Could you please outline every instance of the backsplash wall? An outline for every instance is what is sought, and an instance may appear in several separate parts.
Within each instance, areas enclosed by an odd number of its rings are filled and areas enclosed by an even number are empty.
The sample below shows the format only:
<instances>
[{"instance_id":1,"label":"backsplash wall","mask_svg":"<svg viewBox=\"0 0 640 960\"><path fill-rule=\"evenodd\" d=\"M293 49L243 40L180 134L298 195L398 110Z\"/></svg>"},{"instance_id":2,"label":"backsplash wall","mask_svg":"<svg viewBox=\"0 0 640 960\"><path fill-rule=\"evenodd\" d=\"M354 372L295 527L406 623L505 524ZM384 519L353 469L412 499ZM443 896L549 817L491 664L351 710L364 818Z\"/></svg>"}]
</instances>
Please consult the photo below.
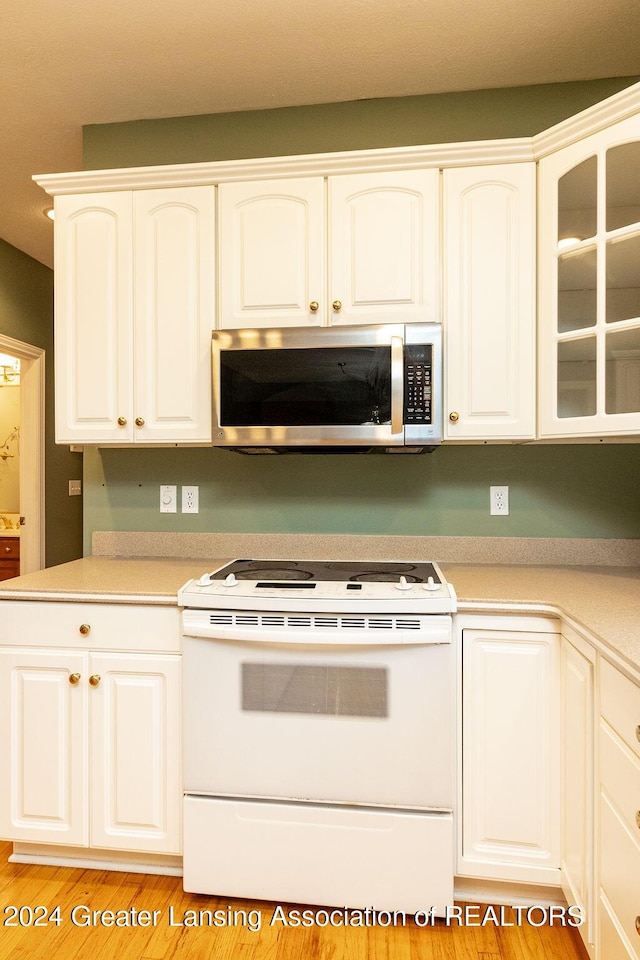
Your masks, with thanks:
<instances>
[{"instance_id":1,"label":"backsplash wall","mask_svg":"<svg viewBox=\"0 0 640 960\"><path fill-rule=\"evenodd\" d=\"M215 449L146 450L84 449L85 553L89 554L93 530L139 531L319 533L470 536L640 538L640 444L525 445L510 446L496 445L444 446L427 455L292 455L251 457ZM200 511L198 515L159 514L159 486L167 483L200 485ZM506 483L510 488L510 516L489 516L489 485Z\"/></svg>"}]
</instances>

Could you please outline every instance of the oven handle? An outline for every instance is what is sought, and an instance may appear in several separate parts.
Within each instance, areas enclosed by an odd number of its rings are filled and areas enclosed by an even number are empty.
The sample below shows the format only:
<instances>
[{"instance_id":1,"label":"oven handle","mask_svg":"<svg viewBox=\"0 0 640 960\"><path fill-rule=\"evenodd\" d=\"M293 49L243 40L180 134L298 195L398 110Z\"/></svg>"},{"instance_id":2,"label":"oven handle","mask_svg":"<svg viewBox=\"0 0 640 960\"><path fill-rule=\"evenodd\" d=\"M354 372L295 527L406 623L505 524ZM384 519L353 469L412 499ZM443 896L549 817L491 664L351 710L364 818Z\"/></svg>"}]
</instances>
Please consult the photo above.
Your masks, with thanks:
<instances>
[{"instance_id":1,"label":"oven handle","mask_svg":"<svg viewBox=\"0 0 640 960\"><path fill-rule=\"evenodd\" d=\"M186 637L247 642L262 645L341 648L354 647L402 646L406 645L427 646L452 643L451 617L446 616L436 618L441 622L432 624L426 629L379 629L328 628L316 627L303 630L285 626L267 627L210 624L205 616L186 616L196 611L184 611L182 635Z\"/></svg>"},{"instance_id":2,"label":"oven handle","mask_svg":"<svg viewBox=\"0 0 640 960\"><path fill-rule=\"evenodd\" d=\"M391 434L398 434L403 432L403 399L404 377L404 361L403 338L392 336L391 341Z\"/></svg>"}]
</instances>

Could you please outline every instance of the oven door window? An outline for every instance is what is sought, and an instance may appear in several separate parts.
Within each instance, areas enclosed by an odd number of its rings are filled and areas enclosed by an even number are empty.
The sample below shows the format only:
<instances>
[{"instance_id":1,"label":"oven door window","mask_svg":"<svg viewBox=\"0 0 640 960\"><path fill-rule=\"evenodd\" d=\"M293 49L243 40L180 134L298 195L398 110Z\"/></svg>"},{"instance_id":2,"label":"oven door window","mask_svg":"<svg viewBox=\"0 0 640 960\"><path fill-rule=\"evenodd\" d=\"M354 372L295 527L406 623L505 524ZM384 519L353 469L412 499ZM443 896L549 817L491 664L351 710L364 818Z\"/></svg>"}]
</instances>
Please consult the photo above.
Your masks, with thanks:
<instances>
[{"instance_id":1,"label":"oven door window","mask_svg":"<svg viewBox=\"0 0 640 960\"><path fill-rule=\"evenodd\" d=\"M242 664L242 710L282 714L300 714L372 718L384 718L388 716L387 701L387 670L382 667L357 667L261 663L251 662Z\"/></svg>"},{"instance_id":2,"label":"oven door window","mask_svg":"<svg viewBox=\"0 0 640 960\"><path fill-rule=\"evenodd\" d=\"M335 347L255 350L225 350L220 353L221 394L222 398L221 425L233 427L252 426L305 426L383 424L391 421L391 347L382 346Z\"/></svg>"}]
</instances>

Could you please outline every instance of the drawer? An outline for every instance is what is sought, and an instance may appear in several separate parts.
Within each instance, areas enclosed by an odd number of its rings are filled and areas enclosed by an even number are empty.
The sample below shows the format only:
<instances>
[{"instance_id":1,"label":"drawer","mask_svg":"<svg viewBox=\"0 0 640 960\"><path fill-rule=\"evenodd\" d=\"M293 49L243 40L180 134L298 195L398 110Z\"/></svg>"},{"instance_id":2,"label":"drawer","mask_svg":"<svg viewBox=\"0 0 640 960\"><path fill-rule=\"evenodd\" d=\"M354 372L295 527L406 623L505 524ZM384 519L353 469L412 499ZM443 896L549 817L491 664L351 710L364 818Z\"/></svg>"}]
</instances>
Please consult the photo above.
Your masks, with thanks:
<instances>
[{"instance_id":1,"label":"drawer","mask_svg":"<svg viewBox=\"0 0 640 960\"><path fill-rule=\"evenodd\" d=\"M620 817L640 846L640 760L617 737L604 722L600 732L600 772L602 788L607 794Z\"/></svg>"},{"instance_id":2,"label":"drawer","mask_svg":"<svg viewBox=\"0 0 640 960\"><path fill-rule=\"evenodd\" d=\"M180 631L179 612L177 606L130 604L118 604L7 600L1 602L0 633L0 644L15 646L60 647L80 649L152 652L180 652Z\"/></svg>"},{"instance_id":3,"label":"drawer","mask_svg":"<svg viewBox=\"0 0 640 960\"><path fill-rule=\"evenodd\" d=\"M640 687L605 660L601 659L600 682L601 713L636 755L640 757Z\"/></svg>"},{"instance_id":4,"label":"drawer","mask_svg":"<svg viewBox=\"0 0 640 960\"><path fill-rule=\"evenodd\" d=\"M20 538L0 537L0 559L19 559L20 555Z\"/></svg>"},{"instance_id":5,"label":"drawer","mask_svg":"<svg viewBox=\"0 0 640 960\"><path fill-rule=\"evenodd\" d=\"M640 886L637 881L640 876L640 847L629 833L620 819L612 808L606 796L601 795L601 882L602 890L618 923L640 959L640 937L636 923L640 923Z\"/></svg>"},{"instance_id":6,"label":"drawer","mask_svg":"<svg viewBox=\"0 0 640 960\"><path fill-rule=\"evenodd\" d=\"M606 898L601 896L599 912L599 941L598 956L605 960L636 960L638 954L630 951L618 929L616 922L610 912Z\"/></svg>"}]
</instances>

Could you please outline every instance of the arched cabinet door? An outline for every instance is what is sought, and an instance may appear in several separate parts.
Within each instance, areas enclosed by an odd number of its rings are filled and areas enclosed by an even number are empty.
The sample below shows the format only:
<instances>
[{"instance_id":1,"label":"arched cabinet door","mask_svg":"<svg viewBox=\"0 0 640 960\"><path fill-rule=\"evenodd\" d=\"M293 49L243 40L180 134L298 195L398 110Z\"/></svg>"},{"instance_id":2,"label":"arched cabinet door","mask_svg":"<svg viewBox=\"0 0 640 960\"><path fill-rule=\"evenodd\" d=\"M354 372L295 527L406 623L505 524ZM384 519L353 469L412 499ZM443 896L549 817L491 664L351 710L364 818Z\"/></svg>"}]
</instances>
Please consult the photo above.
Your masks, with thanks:
<instances>
[{"instance_id":1,"label":"arched cabinet door","mask_svg":"<svg viewBox=\"0 0 640 960\"><path fill-rule=\"evenodd\" d=\"M444 270L445 280L444 309L446 382L445 435L448 440L497 439L533 439L535 431L535 165L529 162L444 170Z\"/></svg>"},{"instance_id":2,"label":"arched cabinet door","mask_svg":"<svg viewBox=\"0 0 640 960\"><path fill-rule=\"evenodd\" d=\"M640 433L640 116L633 116L540 160L540 287L539 291L540 433L542 437L594 437L608 434L631 435Z\"/></svg>"}]
</instances>

